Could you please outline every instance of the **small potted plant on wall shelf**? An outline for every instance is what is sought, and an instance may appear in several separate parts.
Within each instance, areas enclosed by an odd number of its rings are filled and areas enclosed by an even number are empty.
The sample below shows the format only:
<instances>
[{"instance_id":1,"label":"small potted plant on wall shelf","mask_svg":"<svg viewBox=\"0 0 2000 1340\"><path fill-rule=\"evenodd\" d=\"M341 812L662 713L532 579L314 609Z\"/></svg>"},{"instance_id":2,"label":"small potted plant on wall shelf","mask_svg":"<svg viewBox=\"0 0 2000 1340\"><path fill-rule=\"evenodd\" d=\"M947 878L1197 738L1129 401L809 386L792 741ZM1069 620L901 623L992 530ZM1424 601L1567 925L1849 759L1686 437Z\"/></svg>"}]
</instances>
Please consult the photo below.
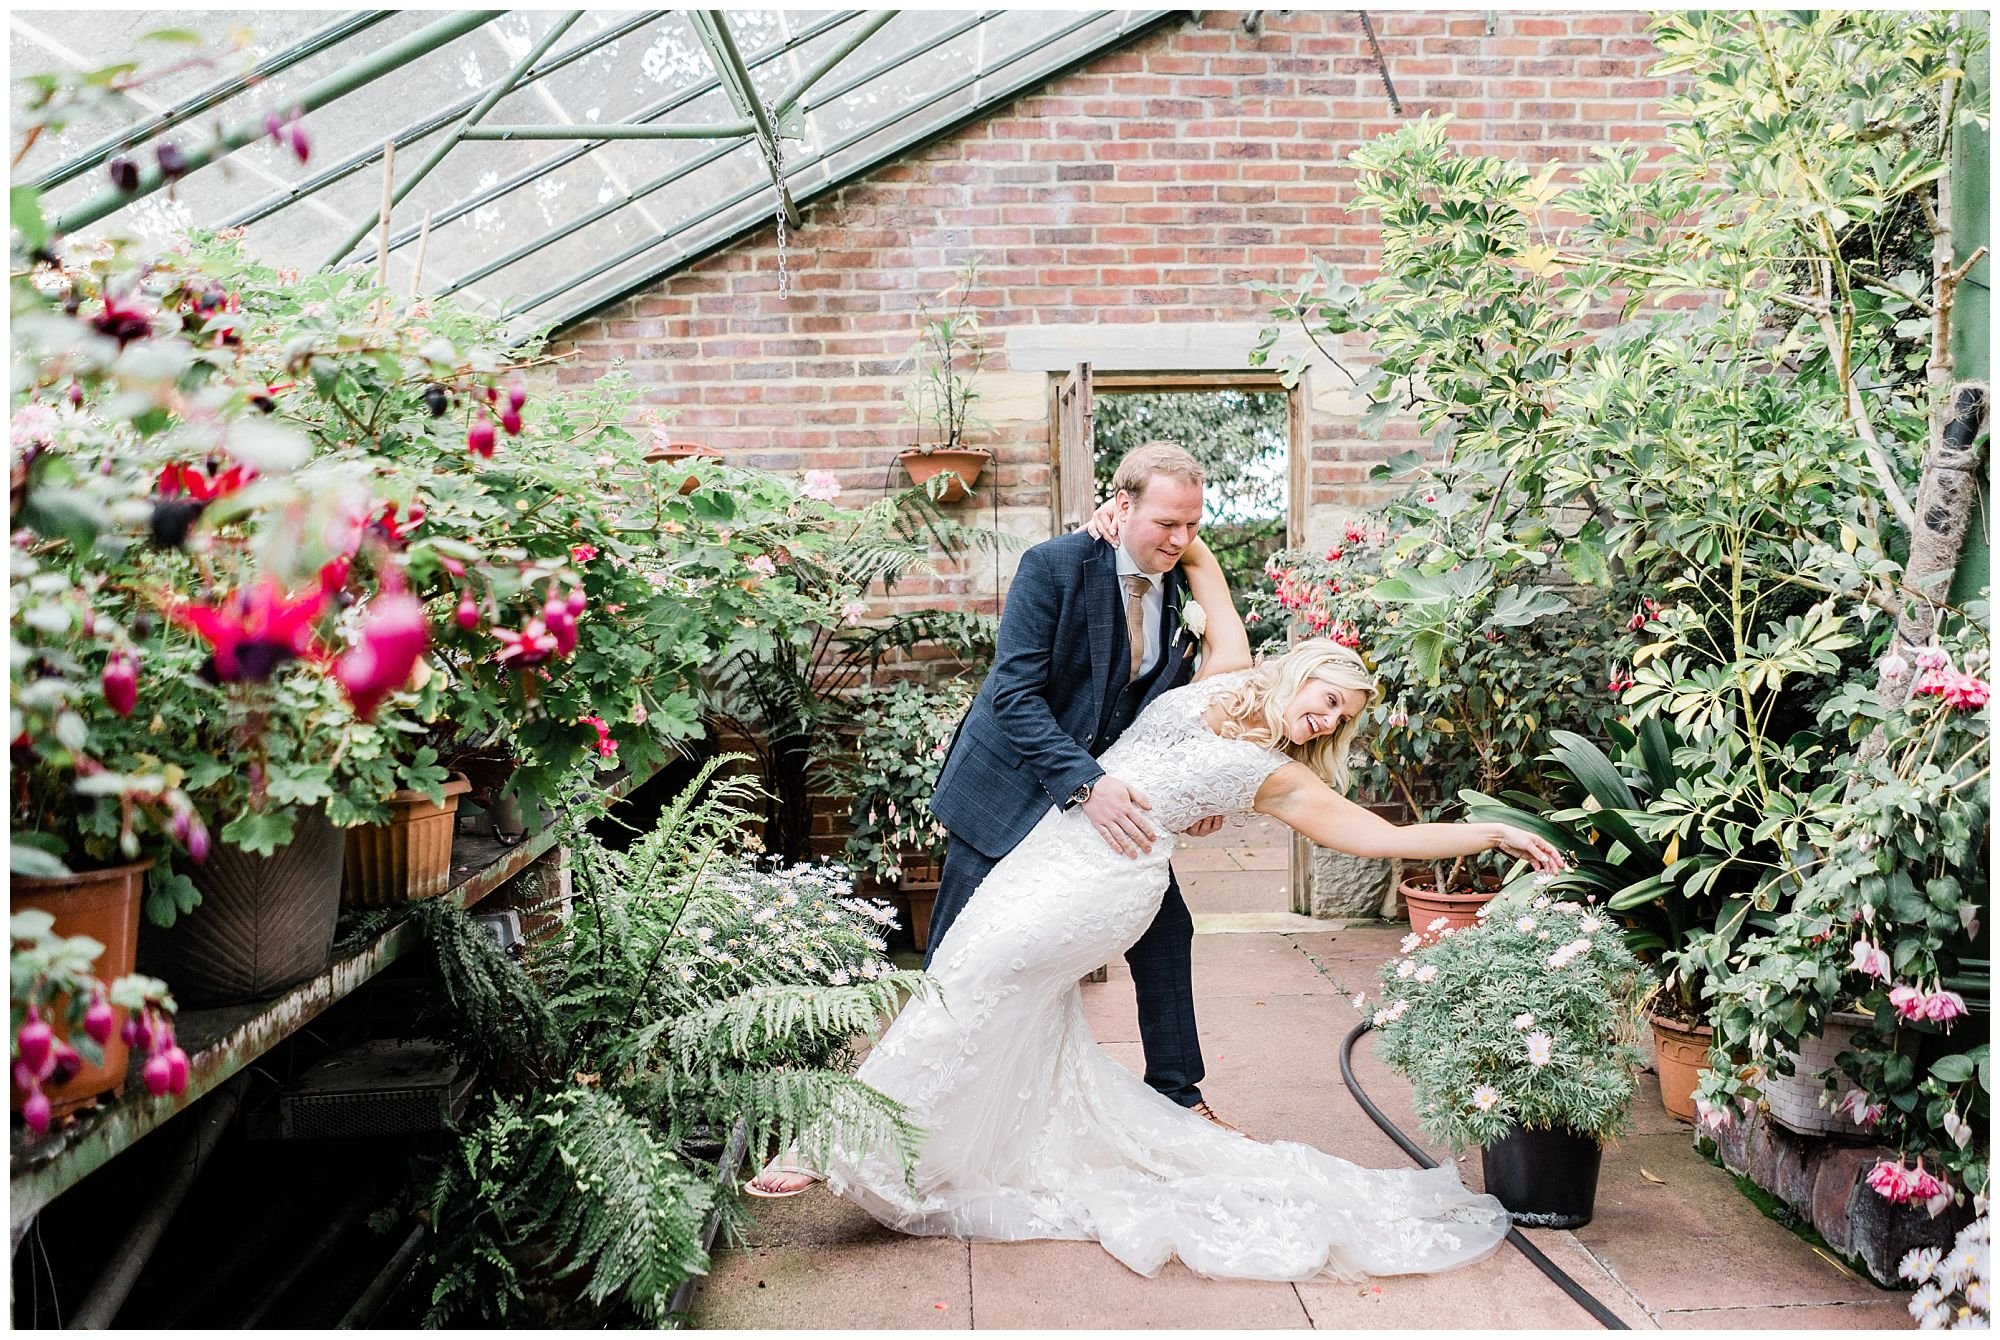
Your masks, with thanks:
<instances>
[{"instance_id":1,"label":"small potted plant on wall shelf","mask_svg":"<svg viewBox=\"0 0 2000 1340\"><path fill-rule=\"evenodd\" d=\"M910 353L914 376L905 392L906 417L919 426L921 444L898 457L915 483L928 486L932 497L941 503L962 500L991 457L991 452L965 445L969 432L988 426L972 413L980 394L972 382L984 364L985 342L977 310L970 306L970 295L977 281L977 260L968 260L952 285L938 299L953 305L941 314L927 303L920 306L919 336Z\"/></svg>"}]
</instances>

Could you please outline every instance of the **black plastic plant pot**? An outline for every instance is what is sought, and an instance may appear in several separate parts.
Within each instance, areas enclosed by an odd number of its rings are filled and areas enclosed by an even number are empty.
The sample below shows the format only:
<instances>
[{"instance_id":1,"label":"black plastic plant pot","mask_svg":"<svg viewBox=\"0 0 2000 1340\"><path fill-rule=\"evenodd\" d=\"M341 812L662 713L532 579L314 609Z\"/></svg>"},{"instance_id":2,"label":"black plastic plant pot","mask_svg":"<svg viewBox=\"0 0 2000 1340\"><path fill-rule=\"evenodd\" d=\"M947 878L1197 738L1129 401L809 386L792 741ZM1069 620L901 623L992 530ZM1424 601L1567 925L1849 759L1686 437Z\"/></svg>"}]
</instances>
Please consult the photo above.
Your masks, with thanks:
<instances>
[{"instance_id":1,"label":"black plastic plant pot","mask_svg":"<svg viewBox=\"0 0 2000 1340\"><path fill-rule=\"evenodd\" d=\"M1517 1129L1481 1151L1485 1190L1500 1200L1515 1224L1529 1227L1576 1228L1591 1221L1603 1150L1594 1138L1565 1129Z\"/></svg>"}]
</instances>

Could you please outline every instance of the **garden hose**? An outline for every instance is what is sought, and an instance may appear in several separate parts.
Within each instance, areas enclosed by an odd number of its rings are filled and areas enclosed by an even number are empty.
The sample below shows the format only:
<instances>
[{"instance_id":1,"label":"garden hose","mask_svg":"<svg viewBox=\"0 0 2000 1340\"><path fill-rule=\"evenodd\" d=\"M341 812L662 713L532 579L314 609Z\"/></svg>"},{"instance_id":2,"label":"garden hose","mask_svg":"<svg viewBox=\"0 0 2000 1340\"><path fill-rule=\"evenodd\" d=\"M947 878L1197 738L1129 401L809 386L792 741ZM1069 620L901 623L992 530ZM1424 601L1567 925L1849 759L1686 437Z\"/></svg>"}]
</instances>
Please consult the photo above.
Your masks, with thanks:
<instances>
[{"instance_id":1,"label":"garden hose","mask_svg":"<svg viewBox=\"0 0 2000 1340\"><path fill-rule=\"evenodd\" d=\"M1341 1044L1339 1059L1342 1078L1351 1094L1374 1123L1414 1160L1426 1169L1438 1167L1437 1163L1390 1121L1365 1094L1353 1072L1351 1056L1355 1042L1373 1026L1365 1020L1353 1028ZM1628 1325L1611 1312L1605 1304L1586 1290L1531 1243L1517 1227L1510 1227L1506 1239L1577 1303L1608 1329L1631 1329Z\"/></svg>"}]
</instances>

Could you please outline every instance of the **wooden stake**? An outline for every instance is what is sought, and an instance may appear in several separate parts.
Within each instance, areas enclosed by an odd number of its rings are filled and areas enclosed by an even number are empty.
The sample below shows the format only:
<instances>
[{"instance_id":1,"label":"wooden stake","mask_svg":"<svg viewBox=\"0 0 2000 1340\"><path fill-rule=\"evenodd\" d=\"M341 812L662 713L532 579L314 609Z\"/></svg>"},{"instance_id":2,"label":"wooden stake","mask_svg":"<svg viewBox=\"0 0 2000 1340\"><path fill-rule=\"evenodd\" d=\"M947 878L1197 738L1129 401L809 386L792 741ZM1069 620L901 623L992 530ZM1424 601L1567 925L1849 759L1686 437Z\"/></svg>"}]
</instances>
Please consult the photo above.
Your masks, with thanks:
<instances>
[{"instance_id":1,"label":"wooden stake","mask_svg":"<svg viewBox=\"0 0 2000 1340\"><path fill-rule=\"evenodd\" d=\"M396 145L392 139L385 142L383 152L383 179L378 232L378 285L386 288L388 281L390 220L393 204L393 164Z\"/></svg>"},{"instance_id":2,"label":"wooden stake","mask_svg":"<svg viewBox=\"0 0 2000 1340\"><path fill-rule=\"evenodd\" d=\"M417 244L412 277L410 285L410 296L414 299L419 296L421 278L426 254L428 235L432 219L432 212L427 210L423 219Z\"/></svg>"}]
</instances>

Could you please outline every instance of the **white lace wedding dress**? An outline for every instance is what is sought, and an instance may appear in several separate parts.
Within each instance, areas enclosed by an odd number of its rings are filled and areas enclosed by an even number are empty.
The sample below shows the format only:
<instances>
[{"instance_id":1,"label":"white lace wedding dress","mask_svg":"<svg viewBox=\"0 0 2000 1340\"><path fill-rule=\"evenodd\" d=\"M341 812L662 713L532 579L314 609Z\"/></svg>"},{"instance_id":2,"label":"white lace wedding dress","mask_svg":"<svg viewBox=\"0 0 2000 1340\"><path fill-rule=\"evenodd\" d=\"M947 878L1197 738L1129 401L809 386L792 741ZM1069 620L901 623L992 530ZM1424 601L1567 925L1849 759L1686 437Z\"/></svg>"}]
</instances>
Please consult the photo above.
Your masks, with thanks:
<instances>
[{"instance_id":1,"label":"white lace wedding dress","mask_svg":"<svg viewBox=\"0 0 2000 1340\"><path fill-rule=\"evenodd\" d=\"M1153 1276L1174 1255L1201 1275L1283 1280L1439 1271L1476 1261L1496 1249L1509 1224L1496 1199L1467 1191L1449 1168L1378 1170L1360 1167L1300 1143L1260 1143L1220 1128L1157 1093L1099 1048L1085 1024L1078 978L1122 954L1152 922L1167 883L1171 836L1137 860L1111 852L1082 813L1053 810L993 869L947 933L931 965L943 1002L912 1000L868 1056L858 1076L905 1105L926 1134L912 1194L892 1157L836 1148L823 1171L831 1188L897 1231L985 1240L1093 1239L1134 1271ZM1154 829L1169 835L1210 814L1246 815L1263 780L1287 760L1276 752L1211 733L1202 717L1214 693L1236 677L1222 676L1161 695L1101 759L1106 770L1147 794Z\"/></svg>"}]
</instances>

